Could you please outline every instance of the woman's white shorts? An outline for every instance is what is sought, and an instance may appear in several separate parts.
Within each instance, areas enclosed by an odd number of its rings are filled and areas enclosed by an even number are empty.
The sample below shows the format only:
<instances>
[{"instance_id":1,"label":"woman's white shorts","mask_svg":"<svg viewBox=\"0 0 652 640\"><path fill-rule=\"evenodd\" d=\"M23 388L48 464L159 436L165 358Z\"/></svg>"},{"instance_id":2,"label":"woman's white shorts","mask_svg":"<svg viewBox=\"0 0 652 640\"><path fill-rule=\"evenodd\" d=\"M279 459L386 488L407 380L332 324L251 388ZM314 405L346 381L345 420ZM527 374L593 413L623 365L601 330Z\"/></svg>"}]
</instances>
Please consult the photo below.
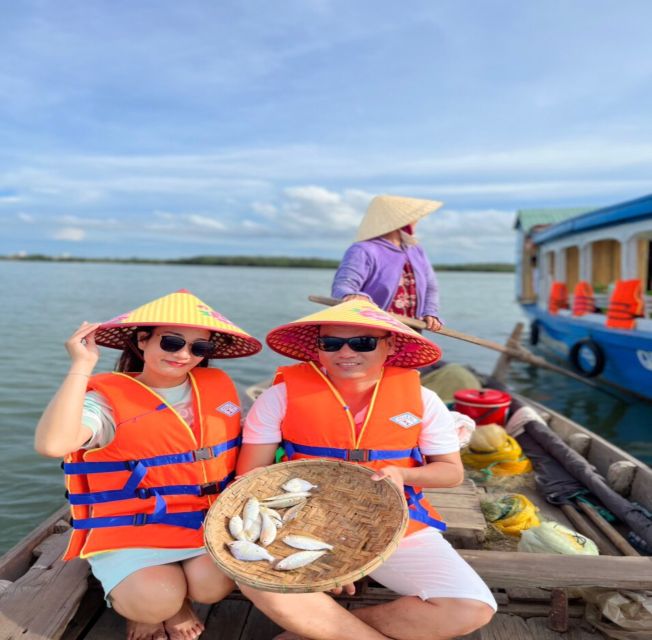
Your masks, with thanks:
<instances>
[{"instance_id":1,"label":"woman's white shorts","mask_svg":"<svg viewBox=\"0 0 652 640\"><path fill-rule=\"evenodd\" d=\"M401 595L417 596L423 600L435 598L462 598L482 601L496 610L497 606L491 591L480 577L453 548L437 530L429 527L404 538L400 543L398 549L377 569L370 574L374 580Z\"/></svg>"}]
</instances>

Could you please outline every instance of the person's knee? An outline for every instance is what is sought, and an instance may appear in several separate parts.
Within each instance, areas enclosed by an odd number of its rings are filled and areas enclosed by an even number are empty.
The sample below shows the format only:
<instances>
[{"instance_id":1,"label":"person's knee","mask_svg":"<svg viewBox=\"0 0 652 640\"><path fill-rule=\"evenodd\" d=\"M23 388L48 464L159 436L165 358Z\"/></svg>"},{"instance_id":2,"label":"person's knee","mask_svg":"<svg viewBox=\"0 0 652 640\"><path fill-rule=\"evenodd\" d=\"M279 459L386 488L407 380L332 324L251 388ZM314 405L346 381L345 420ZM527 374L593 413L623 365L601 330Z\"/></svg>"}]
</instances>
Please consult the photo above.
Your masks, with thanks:
<instances>
[{"instance_id":1,"label":"person's knee","mask_svg":"<svg viewBox=\"0 0 652 640\"><path fill-rule=\"evenodd\" d=\"M441 631L441 621L445 620L450 627L448 630L453 637L469 634L489 623L495 612L492 607L480 600L468 599L444 598L426 601L433 607L433 615L437 622L432 627L433 637L439 638Z\"/></svg>"},{"instance_id":2,"label":"person's knee","mask_svg":"<svg viewBox=\"0 0 652 640\"><path fill-rule=\"evenodd\" d=\"M183 570L187 584L188 596L191 600L204 604L211 604L220 601L234 589L234 582L223 573L219 569L207 555L203 555L183 562Z\"/></svg>"},{"instance_id":3,"label":"person's knee","mask_svg":"<svg viewBox=\"0 0 652 640\"><path fill-rule=\"evenodd\" d=\"M495 610L487 604L478 600L469 601L468 608L465 612L465 616L468 616L467 620L471 628L464 633L469 633L482 627L489 623L495 614Z\"/></svg>"},{"instance_id":4,"label":"person's knee","mask_svg":"<svg viewBox=\"0 0 652 640\"><path fill-rule=\"evenodd\" d=\"M209 581L188 581L188 597L193 601L204 604L212 604L222 600L232 591L235 585L233 581L226 576L221 575Z\"/></svg>"},{"instance_id":5,"label":"person's knee","mask_svg":"<svg viewBox=\"0 0 652 640\"><path fill-rule=\"evenodd\" d=\"M121 615L132 621L154 624L165 621L175 615L181 608L185 599L185 594L177 591L164 589L158 590L144 590L136 596L111 592L111 601L113 608Z\"/></svg>"},{"instance_id":6,"label":"person's knee","mask_svg":"<svg viewBox=\"0 0 652 640\"><path fill-rule=\"evenodd\" d=\"M112 605L119 614L131 620L147 623L156 623L161 622L173 616L180 610L187 595L187 586L181 567L173 565L162 565L143 569L129 576L114 588L110 594Z\"/></svg>"}]
</instances>

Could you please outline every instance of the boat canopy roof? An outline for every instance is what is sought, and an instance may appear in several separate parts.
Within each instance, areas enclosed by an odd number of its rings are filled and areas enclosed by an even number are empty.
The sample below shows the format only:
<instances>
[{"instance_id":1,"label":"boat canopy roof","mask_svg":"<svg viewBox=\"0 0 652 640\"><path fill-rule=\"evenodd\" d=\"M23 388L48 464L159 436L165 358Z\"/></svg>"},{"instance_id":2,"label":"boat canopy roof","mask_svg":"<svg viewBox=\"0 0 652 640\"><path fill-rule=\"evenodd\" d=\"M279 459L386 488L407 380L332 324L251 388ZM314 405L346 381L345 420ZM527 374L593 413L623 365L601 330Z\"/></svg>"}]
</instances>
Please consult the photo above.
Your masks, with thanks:
<instances>
[{"instance_id":1,"label":"boat canopy roof","mask_svg":"<svg viewBox=\"0 0 652 640\"><path fill-rule=\"evenodd\" d=\"M638 199L587 212L556 223L534 234L533 239L534 243L538 245L569 235L598 228L618 225L648 218L652 220L652 194Z\"/></svg>"},{"instance_id":2,"label":"boat canopy roof","mask_svg":"<svg viewBox=\"0 0 652 640\"><path fill-rule=\"evenodd\" d=\"M595 209L590 207L576 207L574 208L549 208L527 209L518 210L514 226L515 229L522 229L526 234L535 227L543 225L547 226L556 224L565 220L581 215Z\"/></svg>"}]
</instances>

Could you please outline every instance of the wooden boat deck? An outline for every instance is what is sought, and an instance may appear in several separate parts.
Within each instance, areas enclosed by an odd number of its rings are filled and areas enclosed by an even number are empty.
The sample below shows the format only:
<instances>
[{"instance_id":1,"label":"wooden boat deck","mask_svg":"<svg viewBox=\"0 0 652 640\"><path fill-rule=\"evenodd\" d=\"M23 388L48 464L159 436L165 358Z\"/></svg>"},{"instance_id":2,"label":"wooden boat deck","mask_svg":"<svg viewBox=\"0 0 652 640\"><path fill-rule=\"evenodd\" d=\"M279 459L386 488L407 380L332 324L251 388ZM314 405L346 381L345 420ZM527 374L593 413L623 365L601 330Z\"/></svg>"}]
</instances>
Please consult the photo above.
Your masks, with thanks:
<instances>
[{"instance_id":1,"label":"wooden boat deck","mask_svg":"<svg viewBox=\"0 0 652 640\"><path fill-rule=\"evenodd\" d=\"M201 639L219 638L221 640L270 640L282 630L245 599L230 598L209 608L198 609L198 613L206 627ZM466 640L601 640L604 636L597 632L592 632L578 620L571 620L569 631L561 635L549 629L547 617L531 617L524 619L516 615L498 613L487 627L461 638ZM65 635L62 640L75 640L82 637L86 640L113 640L117 638L124 638L124 620L110 610L106 610L100 617L88 633L83 636L75 635ZM354 608L356 604L348 604L348 608Z\"/></svg>"},{"instance_id":2,"label":"wooden boat deck","mask_svg":"<svg viewBox=\"0 0 652 640\"><path fill-rule=\"evenodd\" d=\"M604 637L582 621L584 606L579 600L566 600L563 588L573 585L602 585L633 589L652 588L651 559L638 557L574 557L537 554L519 554L516 562L514 552L481 550L485 527L480 508L481 492L468 480L460 487L432 491L430 495L450 524L449 535L464 557L483 577L492 589L499 604L499 613L488 626L468 636L466 640L555 640L559 639L594 640ZM65 510L60 510L37 531L4 556L0 565L0 640L105 640L124 637L124 620L112 610L105 607L101 588L90 575L87 563L79 559L66 563L59 560L66 545L69 527ZM236 592L217 605L198 607L198 614L207 626L202 638L219 637L223 640L260 640L273 638L280 629ZM339 598L342 605L350 609L393 599L396 595L382 587L362 584L357 596ZM555 594L561 595L561 612L568 626L566 633L554 632L550 626ZM532 588L533 576L537 585L544 588Z\"/></svg>"}]
</instances>

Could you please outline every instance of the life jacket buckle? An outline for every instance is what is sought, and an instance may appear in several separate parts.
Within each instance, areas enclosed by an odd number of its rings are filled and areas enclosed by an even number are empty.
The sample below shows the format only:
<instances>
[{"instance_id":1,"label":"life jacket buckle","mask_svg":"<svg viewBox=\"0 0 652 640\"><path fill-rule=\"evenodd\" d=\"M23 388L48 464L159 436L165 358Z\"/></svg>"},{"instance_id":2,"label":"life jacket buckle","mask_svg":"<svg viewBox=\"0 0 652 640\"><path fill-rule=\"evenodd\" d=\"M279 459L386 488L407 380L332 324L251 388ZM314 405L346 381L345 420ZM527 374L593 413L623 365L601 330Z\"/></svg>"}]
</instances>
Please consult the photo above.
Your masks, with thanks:
<instances>
[{"instance_id":1,"label":"life jacket buckle","mask_svg":"<svg viewBox=\"0 0 652 640\"><path fill-rule=\"evenodd\" d=\"M213 495L217 495L220 491L219 492L219 487L217 482L209 482L211 483L206 483L198 486L200 490L199 496Z\"/></svg>"},{"instance_id":2,"label":"life jacket buckle","mask_svg":"<svg viewBox=\"0 0 652 640\"><path fill-rule=\"evenodd\" d=\"M193 451L193 456L195 461L205 461L209 460L214 457L212 447L206 447Z\"/></svg>"},{"instance_id":3,"label":"life jacket buckle","mask_svg":"<svg viewBox=\"0 0 652 640\"><path fill-rule=\"evenodd\" d=\"M369 449L349 449L347 451L346 460L353 462L369 462Z\"/></svg>"},{"instance_id":4,"label":"life jacket buckle","mask_svg":"<svg viewBox=\"0 0 652 640\"><path fill-rule=\"evenodd\" d=\"M142 526L147 524L147 514L141 513L139 513L134 515L133 524L135 526Z\"/></svg>"}]
</instances>

